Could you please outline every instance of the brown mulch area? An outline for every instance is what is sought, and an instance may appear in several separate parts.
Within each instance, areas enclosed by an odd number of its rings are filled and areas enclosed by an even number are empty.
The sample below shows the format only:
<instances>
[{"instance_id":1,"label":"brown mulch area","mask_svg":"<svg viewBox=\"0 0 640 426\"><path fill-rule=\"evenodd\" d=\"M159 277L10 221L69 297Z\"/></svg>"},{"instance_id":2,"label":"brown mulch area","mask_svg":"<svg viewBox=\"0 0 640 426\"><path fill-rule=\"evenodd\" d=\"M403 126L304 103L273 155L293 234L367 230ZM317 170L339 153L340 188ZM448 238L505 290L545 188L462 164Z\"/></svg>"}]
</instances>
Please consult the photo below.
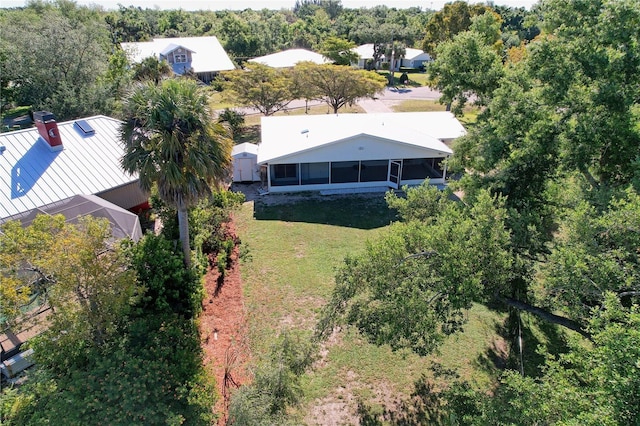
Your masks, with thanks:
<instances>
[{"instance_id":1,"label":"brown mulch area","mask_svg":"<svg viewBox=\"0 0 640 426\"><path fill-rule=\"evenodd\" d=\"M220 397L214 411L221 414L218 425L226 425L228 405L231 391L247 382L246 366L249 356L246 334L246 324L238 255L240 246L236 243L228 266L223 279L219 276L215 255L210 255L210 266L205 276L205 295L203 303L203 311L200 317L200 334L205 357L205 365L212 369L215 376L217 387ZM235 225L232 218L230 222L225 225L225 237L238 241Z\"/></svg>"}]
</instances>

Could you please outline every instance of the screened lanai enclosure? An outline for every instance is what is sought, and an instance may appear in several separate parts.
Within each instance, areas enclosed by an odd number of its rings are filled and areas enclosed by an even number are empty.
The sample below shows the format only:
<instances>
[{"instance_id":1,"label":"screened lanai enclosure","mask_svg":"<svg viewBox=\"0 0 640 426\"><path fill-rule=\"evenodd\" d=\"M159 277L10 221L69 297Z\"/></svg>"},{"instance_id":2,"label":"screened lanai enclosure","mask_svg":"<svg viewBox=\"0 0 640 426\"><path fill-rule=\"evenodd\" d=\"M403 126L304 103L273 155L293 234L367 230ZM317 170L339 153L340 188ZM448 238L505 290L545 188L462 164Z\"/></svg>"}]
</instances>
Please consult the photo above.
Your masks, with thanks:
<instances>
[{"instance_id":1,"label":"screened lanai enclosure","mask_svg":"<svg viewBox=\"0 0 640 426\"><path fill-rule=\"evenodd\" d=\"M268 117L262 119L262 140L258 152L258 163L262 165L268 190L272 192L358 188L398 188L402 185L416 185L428 178L433 184L444 184L446 179L446 159L453 153L447 144L464 133L464 128L451 113L427 113L350 114L336 115Z\"/></svg>"},{"instance_id":2,"label":"screened lanai enclosure","mask_svg":"<svg viewBox=\"0 0 640 426\"><path fill-rule=\"evenodd\" d=\"M412 158L393 160L366 160L307 163L272 164L270 168L270 186L296 186L361 183L376 183L382 186L397 187L402 183L407 184L417 180L421 182L426 179L443 181L445 177L444 157L437 158Z\"/></svg>"}]
</instances>

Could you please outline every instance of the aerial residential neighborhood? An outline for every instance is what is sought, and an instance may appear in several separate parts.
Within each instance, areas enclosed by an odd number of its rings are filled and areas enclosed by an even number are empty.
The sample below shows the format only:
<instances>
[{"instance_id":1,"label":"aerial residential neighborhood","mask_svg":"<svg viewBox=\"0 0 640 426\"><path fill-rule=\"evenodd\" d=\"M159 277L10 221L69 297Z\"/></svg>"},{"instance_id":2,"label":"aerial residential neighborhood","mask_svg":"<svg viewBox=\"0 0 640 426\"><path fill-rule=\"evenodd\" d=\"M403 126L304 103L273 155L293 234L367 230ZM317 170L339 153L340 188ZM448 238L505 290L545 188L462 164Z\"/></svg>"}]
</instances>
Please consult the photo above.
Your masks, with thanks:
<instances>
[{"instance_id":1,"label":"aerial residential neighborhood","mask_svg":"<svg viewBox=\"0 0 640 426\"><path fill-rule=\"evenodd\" d=\"M468 2L369 2L355 7L353 0L296 0L283 7L270 3L154 6L47 0L0 4L0 425L17 425L397 425L459 424L464 425L637 425L640 421L640 193L640 25L640 4L634 0L563 0Z\"/></svg>"}]
</instances>

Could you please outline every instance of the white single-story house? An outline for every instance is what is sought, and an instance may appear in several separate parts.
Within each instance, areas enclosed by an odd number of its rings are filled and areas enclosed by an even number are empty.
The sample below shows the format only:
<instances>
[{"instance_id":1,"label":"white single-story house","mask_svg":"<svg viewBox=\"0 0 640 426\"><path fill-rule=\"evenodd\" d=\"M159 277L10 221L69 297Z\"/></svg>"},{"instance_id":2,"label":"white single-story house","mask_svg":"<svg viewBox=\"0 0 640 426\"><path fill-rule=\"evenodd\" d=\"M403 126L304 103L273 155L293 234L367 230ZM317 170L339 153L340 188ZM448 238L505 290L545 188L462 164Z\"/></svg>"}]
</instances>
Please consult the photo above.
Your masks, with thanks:
<instances>
[{"instance_id":1,"label":"white single-story house","mask_svg":"<svg viewBox=\"0 0 640 426\"><path fill-rule=\"evenodd\" d=\"M397 64L398 68L401 67L414 68L418 68L422 66L427 62L432 61L430 55L422 50L418 49L410 48L406 48L405 55L401 59L399 64Z\"/></svg>"},{"instance_id":2,"label":"white single-story house","mask_svg":"<svg viewBox=\"0 0 640 426\"><path fill-rule=\"evenodd\" d=\"M259 167L257 163L258 145L250 143L244 143L233 146L232 150L233 176L232 178L233 182L257 182L261 180L260 178Z\"/></svg>"},{"instance_id":3,"label":"white single-story house","mask_svg":"<svg viewBox=\"0 0 640 426\"><path fill-rule=\"evenodd\" d=\"M121 43L121 47L126 53L130 61L137 63L148 57L155 57L161 60L166 60L172 67L174 73L181 75L190 70L194 72L201 81L208 83L220 72L235 69L235 66L218 40L215 36L198 37L162 38L156 38L148 42L133 42Z\"/></svg>"},{"instance_id":4,"label":"white single-story house","mask_svg":"<svg viewBox=\"0 0 640 426\"><path fill-rule=\"evenodd\" d=\"M251 59L249 61L263 64L273 68L287 68L294 67L297 63L309 61L318 64L325 64L333 62L319 53L318 53L304 49L290 49L287 50Z\"/></svg>"},{"instance_id":5,"label":"white single-story house","mask_svg":"<svg viewBox=\"0 0 640 426\"><path fill-rule=\"evenodd\" d=\"M95 195L121 208L129 210L139 208L147 203L148 196L141 191L137 175L128 175L119 164L124 151L119 132L121 121L105 116L97 116L60 123L56 122L53 114L46 112L35 112L34 116L37 127L0 134L0 222L19 218L37 209L54 204L78 195Z\"/></svg>"},{"instance_id":6,"label":"white single-story house","mask_svg":"<svg viewBox=\"0 0 640 426\"><path fill-rule=\"evenodd\" d=\"M316 190L373 189L398 188L403 185L416 185L428 178L432 184L445 184L446 168L444 161L453 153L447 143L466 133L458 120L450 112L416 112L412 113L397 113L283 116L262 118L261 141L258 150L258 165L263 166L268 192L286 192Z\"/></svg>"},{"instance_id":7,"label":"white single-story house","mask_svg":"<svg viewBox=\"0 0 640 426\"><path fill-rule=\"evenodd\" d=\"M365 70L368 59L369 60L373 60L374 54L374 44L370 43L368 44L360 45L350 50L358 54L359 58L357 64L351 64L357 67ZM373 68L376 69L380 68L381 63L381 59L377 64L373 64Z\"/></svg>"},{"instance_id":8,"label":"white single-story house","mask_svg":"<svg viewBox=\"0 0 640 426\"><path fill-rule=\"evenodd\" d=\"M393 70L398 71L401 67L418 68L431 60L430 55L421 50L412 48L406 48L404 57L398 58L394 58ZM374 52L374 44L369 43L351 49L359 55L358 63L353 65L363 69L366 68L366 64L368 60L373 60ZM381 68L382 63L389 62L391 58L387 58L383 54L377 64L374 64L374 68L377 69Z\"/></svg>"}]
</instances>

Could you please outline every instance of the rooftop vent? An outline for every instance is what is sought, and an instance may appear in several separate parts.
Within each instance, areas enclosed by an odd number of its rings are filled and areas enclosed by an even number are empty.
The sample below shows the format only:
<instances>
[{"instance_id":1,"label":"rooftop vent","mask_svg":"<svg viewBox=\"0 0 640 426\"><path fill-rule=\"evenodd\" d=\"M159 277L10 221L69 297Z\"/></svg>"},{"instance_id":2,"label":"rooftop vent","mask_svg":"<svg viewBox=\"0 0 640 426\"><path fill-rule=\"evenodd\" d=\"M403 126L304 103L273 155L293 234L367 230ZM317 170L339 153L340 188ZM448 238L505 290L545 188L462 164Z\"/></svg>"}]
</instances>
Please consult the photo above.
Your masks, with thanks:
<instances>
[{"instance_id":1,"label":"rooftop vent","mask_svg":"<svg viewBox=\"0 0 640 426\"><path fill-rule=\"evenodd\" d=\"M79 132L81 136L86 137L91 136L95 134L95 130L92 127L87 121L83 120L77 120L74 124L74 128Z\"/></svg>"},{"instance_id":2,"label":"rooftop vent","mask_svg":"<svg viewBox=\"0 0 640 426\"><path fill-rule=\"evenodd\" d=\"M38 111L33 113L35 123L41 137L49 146L52 151L63 150L62 140L61 140L54 114L46 111Z\"/></svg>"}]
</instances>

